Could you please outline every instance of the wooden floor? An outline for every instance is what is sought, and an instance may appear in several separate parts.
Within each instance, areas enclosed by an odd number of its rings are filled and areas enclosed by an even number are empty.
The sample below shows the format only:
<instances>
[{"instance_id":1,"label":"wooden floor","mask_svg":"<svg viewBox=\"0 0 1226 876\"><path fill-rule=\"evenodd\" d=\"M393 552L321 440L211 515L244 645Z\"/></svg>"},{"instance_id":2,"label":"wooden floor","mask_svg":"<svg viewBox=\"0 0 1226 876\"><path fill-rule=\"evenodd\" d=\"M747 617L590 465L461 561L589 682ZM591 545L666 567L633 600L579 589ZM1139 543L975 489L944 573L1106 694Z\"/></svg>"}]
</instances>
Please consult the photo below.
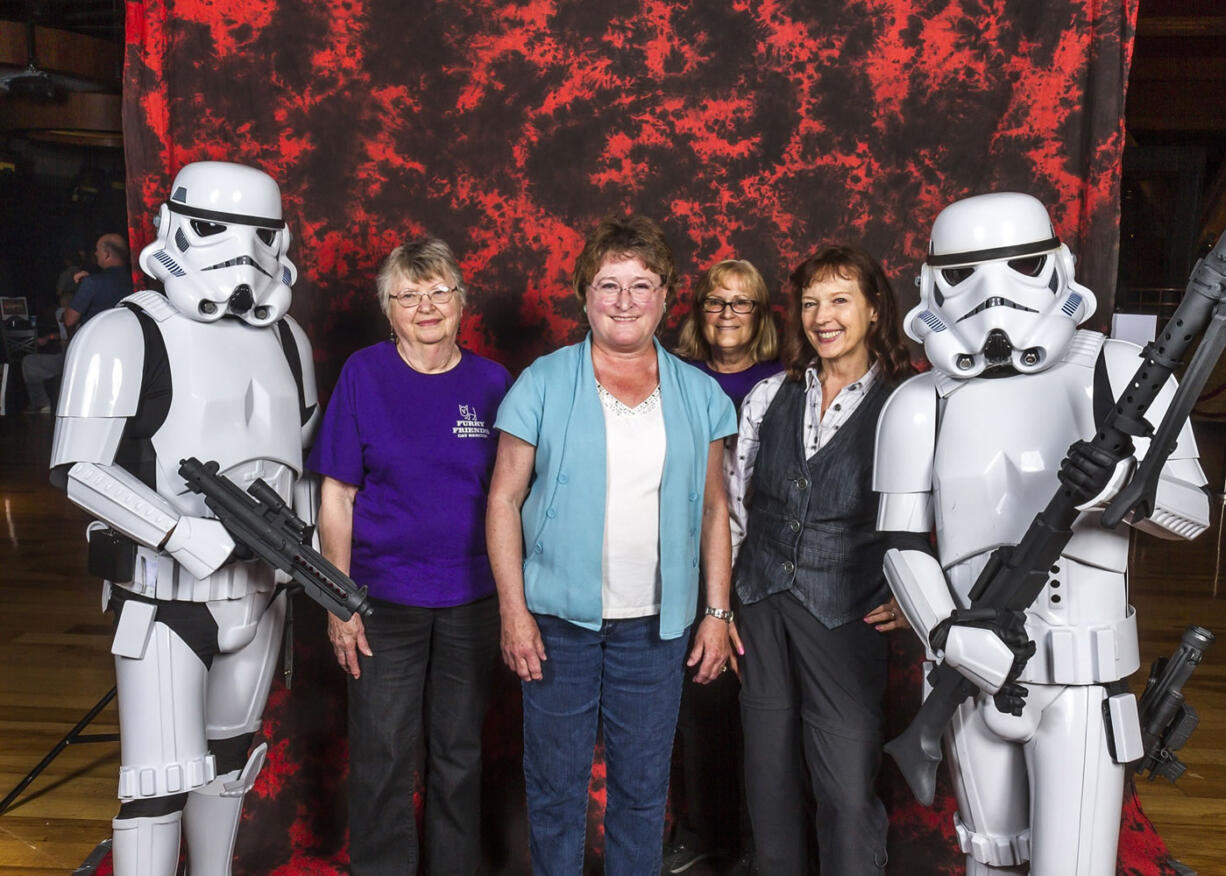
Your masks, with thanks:
<instances>
[{"instance_id":1,"label":"wooden floor","mask_svg":"<svg viewBox=\"0 0 1226 876\"><path fill-rule=\"evenodd\" d=\"M83 542L84 516L47 484L46 469L51 439L51 418L46 416L0 417L0 680L0 794L6 793L114 683L109 658L109 621L99 607L99 585L84 574ZM114 813L118 746L114 742L69 747L0 819L0 874L71 873L109 832L109 819ZM1142 782L1142 804L1178 858L1204 875L1226 873L1226 641L1220 641L1188 687L1188 697L1201 713L1201 726L1182 755L1189 769L1177 786ZM1133 596L1141 615L1143 665L1173 648L1187 622L1200 623L1226 640L1226 587L1215 578L1218 526L1191 545L1140 538L1134 546ZM1205 431L1201 435L1202 455L1211 483L1222 490L1223 431ZM114 731L116 719L112 704L89 729L94 732Z\"/></svg>"},{"instance_id":2,"label":"wooden floor","mask_svg":"<svg viewBox=\"0 0 1226 876\"><path fill-rule=\"evenodd\" d=\"M6 794L114 684L109 652L109 617L100 612L100 587L84 574L82 543L86 518L46 481L51 436L50 416L0 417L0 668L0 794ZM116 810L118 743L93 743L68 747L0 819L0 873L68 873L80 865L109 830L109 821ZM89 727L89 732L115 732L117 719L113 704Z\"/></svg>"}]
</instances>

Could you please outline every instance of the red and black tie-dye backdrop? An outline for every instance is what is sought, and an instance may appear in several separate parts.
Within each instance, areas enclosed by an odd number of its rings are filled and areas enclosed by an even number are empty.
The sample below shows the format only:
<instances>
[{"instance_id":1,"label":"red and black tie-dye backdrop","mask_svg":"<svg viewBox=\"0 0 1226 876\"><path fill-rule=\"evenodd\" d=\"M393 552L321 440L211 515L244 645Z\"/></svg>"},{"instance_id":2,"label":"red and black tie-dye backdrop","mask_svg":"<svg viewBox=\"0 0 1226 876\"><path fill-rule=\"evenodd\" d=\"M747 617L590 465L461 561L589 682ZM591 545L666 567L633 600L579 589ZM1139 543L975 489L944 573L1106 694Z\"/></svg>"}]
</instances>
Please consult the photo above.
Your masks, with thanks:
<instances>
[{"instance_id":1,"label":"red and black tie-dye backdrop","mask_svg":"<svg viewBox=\"0 0 1226 876\"><path fill-rule=\"evenodd\" d=\"M474 292L461 337L473 348L517 367L581 332L564 282L585 233L603 213L633 209L657 217L669 232L682 268L692 274L721 257L749 257L777 289L791 266L823 239L853 237L880 256L908 299L933 216L957 197L998 189L1029 191L1049 205L1060 234L1078 257L1080 279L1109 299L1115 276L1123 99L1137 0L864 0L673 2L666 0L434 0L328 0L234 3L211 0L134 0L128 3L125 120L133 244L140 248L153 234L149 221L177 169L192 159L225 158L261 166L281 182L300 272L293 309L318 346L324 388L346 354L380 333L371 293L374 267L395 243L428 230L454 245Z\"/></svg>"},{"instance_id":2,"label":"red and black tie-dye backdrop","mask_svg":"<svg viewBox=\"0 0 1226 876\"><path fill-rule=\"evenodd\" d=\"M1109 313L1115 277L1123 100L1138 0L862 0L671 2L664 0L433 0L330 0L230 3L214 0L129 0L124 116L133 246L140 248L152 237L151 219L182 164L205 158L236 160L264 168L280 181L300 273L293 311L311 335L325 393L347 354L383 335L371 283L377 262L397 243L429 230L455 247L472 291L461 340L517 369L584 331L566 285L569 268L594 220L611 211L641 210L663 222L688 278L716 259L739 256L755 261L778 296L789 267L822 240L859 240L883 259L907 305L932 219L945 204L961 196L993 190L1030 191L1048 204L1060 235L1079 258L1079 277L1099 293L1101 314ZM322 619L304 611L296 688L274 691L266 726L273 745L240 839L240 871L255 873L334 872L344 867L344 740L339 673L317 646ZM487 844L493 873L523 869L523 816L518 771L517 690L507 683L487 725ZM895 793L894 872L953 872L946 800L939 818L910 806ZM1148 850L1126 872L1159 872Z\"/></svg>"}]
</instances>

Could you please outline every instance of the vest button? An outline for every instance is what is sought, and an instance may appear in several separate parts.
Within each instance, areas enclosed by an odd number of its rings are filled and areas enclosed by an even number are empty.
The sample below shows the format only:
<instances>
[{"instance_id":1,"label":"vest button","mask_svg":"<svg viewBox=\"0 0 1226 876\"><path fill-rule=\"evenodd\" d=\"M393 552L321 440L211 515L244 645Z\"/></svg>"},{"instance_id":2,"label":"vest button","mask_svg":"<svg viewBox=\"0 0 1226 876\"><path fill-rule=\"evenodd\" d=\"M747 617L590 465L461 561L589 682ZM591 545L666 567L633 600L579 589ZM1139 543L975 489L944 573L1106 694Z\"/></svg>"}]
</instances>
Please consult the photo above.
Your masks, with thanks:
<instances>
[{"instance_id":1,"label":"vest button","mask_svg":"<svg viewBox=\"0 0 1226 876\"><path fill-rule=\"evenodd\" d=\"M795 565L790 561L783 561L782 565L783 571L787 574L791 575L795 570Z\"/></svg>"},{"instance_id":2,"label":"vest button","mask_svg":"<svg viewBox=\"0 0 1226 876\"><path fill-rule=\"evenodd\" d=\"M801 527L800 520L793 519L788 521L788 526L790 530L794 533L800 532Z\"/></svg>"},{"instance_id":3,"label":"vest button","mask_svg":"<svg viewBox=\"0 0 1226 876\"><path fill-rule=\"evenodd\" d=\"M795 480L795 486L800 490L807 490L809 487L809 483L808 478L802 477Z\"/></svg>"},{"instance_id":4,"label":"vest button","mask_svg":"<svg viewBox=\"0 0 1226 876\"><path fill-rule=\"evenodd\" d=\"M566 484L568 481L568 475L565 473L560 473L557 478L557 482L561 484Z\"/></svg>"},{"instance_id":5,"label":"vest button","mask_svg":"<svg viewBox=\"0 0 1226 876\"><path fill-rule=\"evenodd\" d=\"M553 508L549 508L546 512L547 518L552 519L557 518L557 511Z\"/></svg>"}]
</instances>

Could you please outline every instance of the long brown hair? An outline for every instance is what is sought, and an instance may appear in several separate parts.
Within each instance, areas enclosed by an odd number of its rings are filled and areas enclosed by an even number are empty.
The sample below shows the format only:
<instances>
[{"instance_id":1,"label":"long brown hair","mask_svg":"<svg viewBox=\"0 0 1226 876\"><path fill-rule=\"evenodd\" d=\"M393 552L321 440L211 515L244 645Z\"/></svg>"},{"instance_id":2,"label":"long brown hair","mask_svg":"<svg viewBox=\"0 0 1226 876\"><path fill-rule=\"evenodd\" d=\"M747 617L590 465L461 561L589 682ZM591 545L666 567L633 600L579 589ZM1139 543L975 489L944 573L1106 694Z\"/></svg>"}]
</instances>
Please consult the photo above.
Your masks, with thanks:
<instances>
[{"instance_id":1,"label":"long brown hair","mask_svg":"<svg viewBox=\"0 0 1226 876\"><path fill-rule=\"evenodd\" d=\"M882 375L890 384L897 383L914 372L901 328L901 321L896 297L882 267L867 251L853 244L822 245L791 273L792 296L783 359L789 379L802 380L806 369L815 361L816 353L805 332L801 314L803 291L814 283L834 276L855 281L870 305L876 310L877 319L869 325L866 340L870 364L880 363Z\"/></svg>"}]
</instances>

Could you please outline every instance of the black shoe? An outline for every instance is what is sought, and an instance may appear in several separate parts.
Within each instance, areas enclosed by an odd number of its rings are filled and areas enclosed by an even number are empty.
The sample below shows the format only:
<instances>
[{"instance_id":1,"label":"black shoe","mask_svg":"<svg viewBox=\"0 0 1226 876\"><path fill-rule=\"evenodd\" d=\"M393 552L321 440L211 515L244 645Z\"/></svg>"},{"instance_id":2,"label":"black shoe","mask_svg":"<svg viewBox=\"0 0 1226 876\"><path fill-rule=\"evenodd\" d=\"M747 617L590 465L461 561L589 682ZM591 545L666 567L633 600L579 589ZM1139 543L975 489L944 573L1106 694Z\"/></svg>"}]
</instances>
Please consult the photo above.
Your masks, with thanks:
<instances>
[{"instance_id":1,"label":"black shoe","mask_svg":"<svg viewBox=\"0 0 1226 876\"><path fill-rule=\"evenodd\" d=\"M664 849L661 876L668 876L685 872L698 862L711 857L711 853L694 849L682 843L667 844Z\"/></svg>"}]
</instances>

